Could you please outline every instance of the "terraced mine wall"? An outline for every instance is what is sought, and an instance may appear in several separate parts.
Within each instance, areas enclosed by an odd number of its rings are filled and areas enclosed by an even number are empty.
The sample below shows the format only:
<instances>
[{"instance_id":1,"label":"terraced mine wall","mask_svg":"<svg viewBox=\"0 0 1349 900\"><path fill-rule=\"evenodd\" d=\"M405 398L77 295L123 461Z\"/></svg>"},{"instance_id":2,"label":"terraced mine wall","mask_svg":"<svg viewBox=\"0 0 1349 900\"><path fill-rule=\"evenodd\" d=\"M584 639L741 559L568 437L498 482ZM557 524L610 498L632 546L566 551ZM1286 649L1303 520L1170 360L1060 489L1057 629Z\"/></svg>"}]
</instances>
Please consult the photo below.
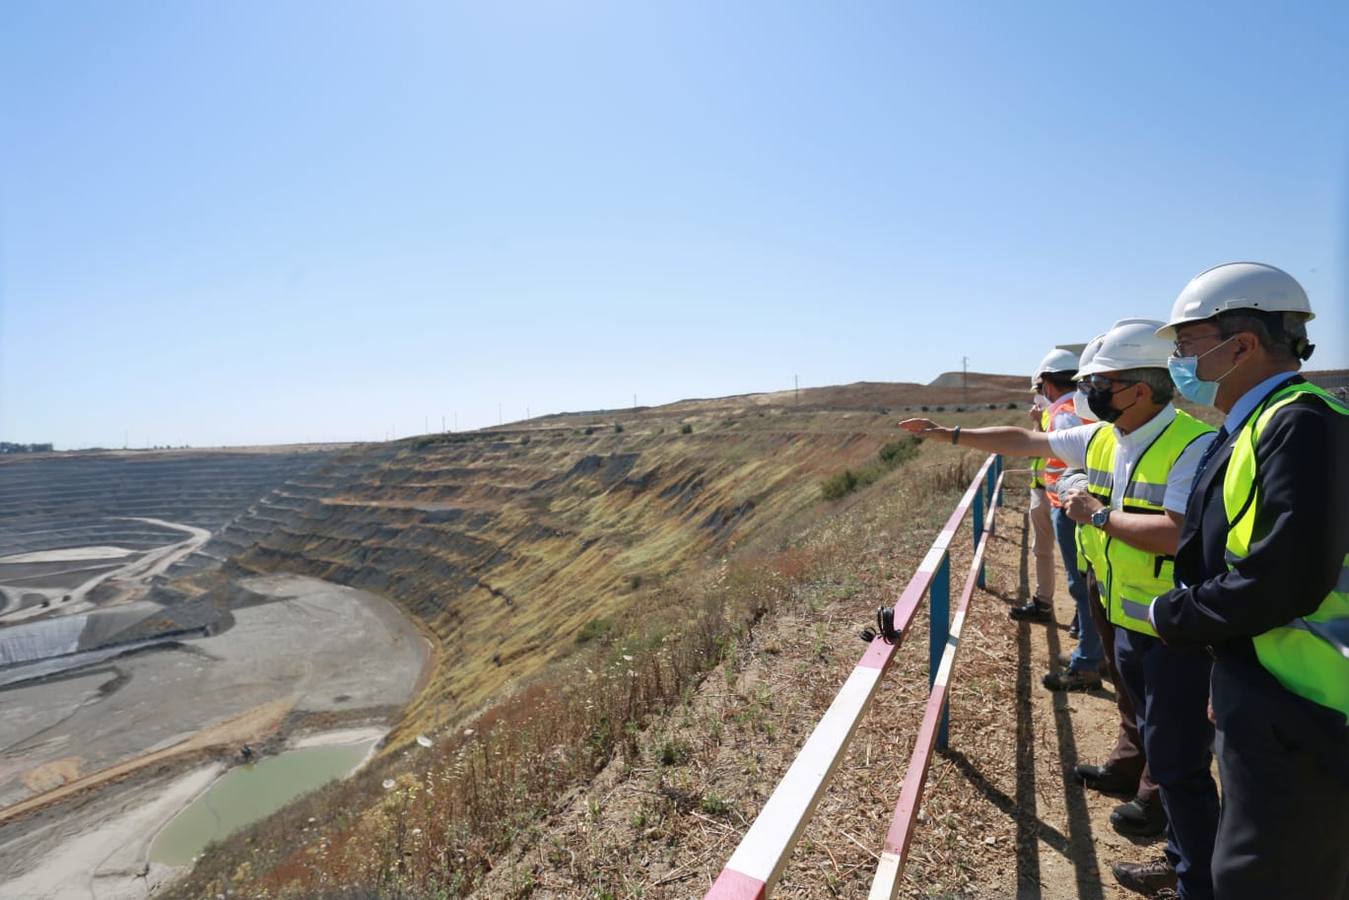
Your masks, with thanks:
<instances>
[{"instance_id":1,"label":"terraced mine wall","mask_svg":"<svg viewBox=\"0 0 1349 900\"><path fill-rule=\"evenodd\" d=\"M528 675L575 647L577 634L627 610L662 602L664 585L730 548L758 526L785 521L795 510L819 502L821 478L875 454L883 440L872 433L784 429L749 413L691 435L659 422L631 422L625 431L564 428L433 436L345 453L303 479L293 479L219 534L213 553L234 552L223 573L232 577L264 572L297 572L394 598L432 632L440 655L429 689L406 715L402 729L428 728L480 707L511 680Z\"/></svg>"},{"instance_id":2,"label":"terraced mine wall","mask_svg":"<svg viewBox=\"0 0 1349 900\"><path fill-rule=\"evenodd\" d=\"M0 461L0 555L92 545L112 545L134 550L151 549L182 537L179 532L137 521L136 517L161 519L215 531L247 511L249 506L281 483L318 468L330 458L332 451L292 452L178 451L174 452L62 454L37 457L7 457Z\"/></svg>"}]
</instances>

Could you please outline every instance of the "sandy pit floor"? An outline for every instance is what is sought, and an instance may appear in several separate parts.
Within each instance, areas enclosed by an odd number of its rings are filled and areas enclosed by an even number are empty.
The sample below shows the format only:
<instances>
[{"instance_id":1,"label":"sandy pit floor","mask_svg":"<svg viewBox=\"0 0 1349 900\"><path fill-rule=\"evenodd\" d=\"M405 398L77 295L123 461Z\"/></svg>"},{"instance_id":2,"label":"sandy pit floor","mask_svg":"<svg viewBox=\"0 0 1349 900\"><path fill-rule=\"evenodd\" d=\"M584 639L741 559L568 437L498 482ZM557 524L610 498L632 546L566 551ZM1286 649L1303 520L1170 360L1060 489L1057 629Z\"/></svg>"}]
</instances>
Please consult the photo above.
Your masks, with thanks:
<instances>
[{"instance_id":1,"label":"sandy pit floor","mask_svg":"<svg viewBox=\"0 0 1349 900\"><path fill-rule=\"evenodd\" d=\"M77 560L112 559L133 555L138 551L114 546L86 546L82 547L29 552L0 557L0 564L53 562Z\"/></svg>"},{"instance_id":2,"label":"sandy pit floor","mask_svg":"<svg viewBox=\"0 0 1349 900\"><path fill-rule=\"evenodd\" d=\"M82 792L70 803L63 799L80 787L97 787L105 776L125 777L188 752L266 740L291 711L330 712L388 711L408 702L429 655L423 636L385 599L313 578L282 575L246 579L242 586L275 601L234 611L235 625L226 632L103 661L95 667L41 682L0 689L0 896L10 897L19 879L48 878L57 854L78 841L86 885L96 872L106 819L132 813L132 803L102 808L99 793ZM369 736L360 734L312 736L307 741L335 742ZM158 800L150 789L134 793L135 805ZM61 797L61 807L34 813L30 809Z\"/></svg>"}]
</instances>

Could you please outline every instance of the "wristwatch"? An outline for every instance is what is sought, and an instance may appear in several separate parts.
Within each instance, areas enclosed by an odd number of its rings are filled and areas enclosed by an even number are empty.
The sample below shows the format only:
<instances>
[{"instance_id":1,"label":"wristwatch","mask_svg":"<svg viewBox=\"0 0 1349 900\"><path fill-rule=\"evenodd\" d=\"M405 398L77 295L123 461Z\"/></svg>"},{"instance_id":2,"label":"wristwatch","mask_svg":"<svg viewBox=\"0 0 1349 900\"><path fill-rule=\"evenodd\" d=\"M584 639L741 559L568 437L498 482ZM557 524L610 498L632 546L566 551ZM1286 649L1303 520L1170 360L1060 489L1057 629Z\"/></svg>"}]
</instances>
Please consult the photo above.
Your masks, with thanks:
<instances>
[{"instance_id":1,"label":"wristwatch","mask_svg":"<svg viewBox=\"0 0 1349 900\"><path fill-rule=\"evenodd\" d=\"M1104 529L1110 515L1112 508L1108 506L1104 506L1093 513L1090 518L1091 524L1099 529Z\"/></svg>"}]
</instances>

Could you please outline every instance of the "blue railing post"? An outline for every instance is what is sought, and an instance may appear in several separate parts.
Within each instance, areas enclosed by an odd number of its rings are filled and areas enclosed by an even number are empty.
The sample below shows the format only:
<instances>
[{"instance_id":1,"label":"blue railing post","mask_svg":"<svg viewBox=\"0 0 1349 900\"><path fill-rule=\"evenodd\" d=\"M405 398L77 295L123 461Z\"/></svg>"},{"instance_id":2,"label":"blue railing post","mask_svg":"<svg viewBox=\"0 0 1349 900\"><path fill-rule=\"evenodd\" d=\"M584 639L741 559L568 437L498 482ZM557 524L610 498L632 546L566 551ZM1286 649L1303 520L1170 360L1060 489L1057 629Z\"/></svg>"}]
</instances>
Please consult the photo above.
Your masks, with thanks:
<instances>
[{"instance_id":1,"label":"blue railing post","mask_svg":"<svg viewBox=\"0 0 1349 900\"><path fill-rule=\"evenodd\" d=\"M949 639L950 619L950 554L944 554L942 561L934 575L931 584L929 596L929 604L931 616L930 633L930 659L929 680L930 688L934 683ZM947 737L949 710L944 710L942 720L937 739L937 747L944 750L947 745Z\"/></svg>"},{"instance_id":2,"label":"blue railing post","mask_svg":"<svg viewBox=\"0 0 1349 900\"><path fill-rule=\"evenodd\" d=\"M983 534L984 526L984 491L983 486L975 493L972 506L972 532L973 542L976 552ZM981 563L976 579L976 583L979 588L984 588L984 568Z\"/></svg>"}]
</instances>

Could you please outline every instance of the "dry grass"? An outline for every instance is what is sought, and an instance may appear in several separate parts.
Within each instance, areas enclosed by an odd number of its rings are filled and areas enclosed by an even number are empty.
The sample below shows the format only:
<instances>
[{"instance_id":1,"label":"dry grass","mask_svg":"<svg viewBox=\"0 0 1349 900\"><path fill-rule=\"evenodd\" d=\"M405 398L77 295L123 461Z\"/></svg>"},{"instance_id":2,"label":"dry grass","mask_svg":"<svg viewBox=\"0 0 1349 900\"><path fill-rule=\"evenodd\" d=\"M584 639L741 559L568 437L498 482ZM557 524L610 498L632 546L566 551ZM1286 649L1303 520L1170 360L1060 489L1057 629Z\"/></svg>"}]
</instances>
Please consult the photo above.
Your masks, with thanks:
<instances>
[{"instance_id":1,"label":"dry grass","mask_svg":"<svg viewBox=\"0 0 1349 900\"><path fill-rule=\"evenodd\" d=\"M577 606L545 674L473 719L432 731L429 704L446 683L433 684L399 733L401 739L363 774L309 796L215 848L169 896L462 896L490 878L482 896L549 894L548 873L568 872L577 896L663 896L646 882L617 892L636 864L652 871L676 896L722 863L717 857L768 791L823 708L863 646L850 637L906 580L974 469L966 453L928 447L916 463L835 504L818 504L818 480L802 481L812 500L783 502L788 514L764 517L749 540L740 534L721 547L702 575L662 578L636 592L630 576L617 579L625 604ZM619 809L620 826L603 832L623 836L640 856L606 841L582 851L550 834L549 816L564 818L581 802L584 818L607 821ZM895 678L924 688L901 704L915 721L926 681L904 666L926 666L920 627ZM630 775L655 773L631 809L594 794L611 778L635 785ZM831 449L873 454L888 435L864 436L853 430ZM864 769L899 756L895 734L867 744ZM650 849L653 841L701 855L702 870L678 853L663 870ZM433 747L423 748L410 740L420 730L432 733ZM653 439L629 429L607 441ZM657 562L664 555L645 540L638 548ZM792 669L779 684L768 662ZM600 620L579 648L573 635ZM602 493L589 501L592 509L608 502ZM977 414L962 420L971 423L997 414ZM820 843L808 836L803 852Z\"/></svg>"}]
</instances>

